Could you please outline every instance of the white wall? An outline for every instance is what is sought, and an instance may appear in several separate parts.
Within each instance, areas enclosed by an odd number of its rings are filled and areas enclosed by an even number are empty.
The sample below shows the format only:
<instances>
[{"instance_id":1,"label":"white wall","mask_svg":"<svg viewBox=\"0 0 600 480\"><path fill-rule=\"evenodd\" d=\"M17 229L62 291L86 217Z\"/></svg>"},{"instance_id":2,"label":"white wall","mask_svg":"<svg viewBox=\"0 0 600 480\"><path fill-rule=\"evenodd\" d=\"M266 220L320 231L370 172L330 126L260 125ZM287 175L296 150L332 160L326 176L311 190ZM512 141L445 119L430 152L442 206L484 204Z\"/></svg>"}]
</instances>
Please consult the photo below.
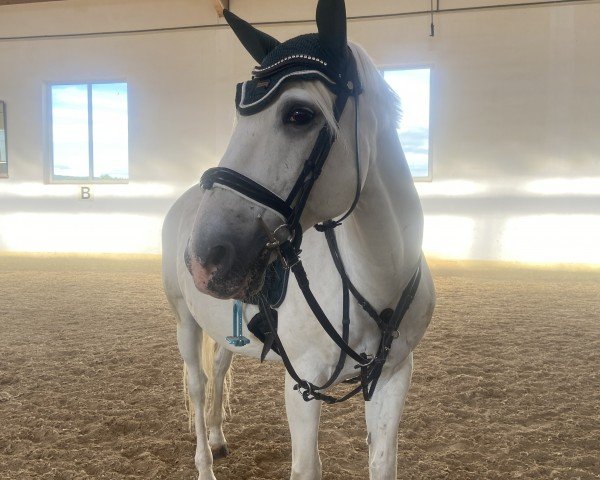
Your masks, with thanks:
<instances>
[{"instance_id":1,"label":"white wall","mask_svg":"<svg viewBox=\"0 0 600 480\"><path fill-rule=\"evenodd\" d=\"M447 258L477 258L535 262L600 264L600 120L599 1L579 4L440 14L436 16L436 37L429 38L429 18L423 15L349 22L349 37L367 48L379 66L433 66L432 104L433 182L418 184L426 214L425 252ZM9 179L0 179L0 251L98 251L159 252L160 221L172 201L208 167L216 164L226 146L234 115L234 83L247 78L253 63L228 29L215 26L201 29L67 38L0 40L0 100L7 102ZM79 200L79 185L45 185L45 85L49 82L124 79L129 83L130 119L130 183L126 185L92 185L93 200ZM220 23L208 0L68 0L43 4L0 7L0 38L154 28ZM231 0L232 9L252 22L313 18L316 1ZM347 0L349 16L397 12L399 2ZM313 24L265 25L264 30L282 40L315 29ZM408 10L427 10L429 1L413 0L401 3ZM451 6L469 6L484 1L462 0Z\"/></svg>"}]
</instances>

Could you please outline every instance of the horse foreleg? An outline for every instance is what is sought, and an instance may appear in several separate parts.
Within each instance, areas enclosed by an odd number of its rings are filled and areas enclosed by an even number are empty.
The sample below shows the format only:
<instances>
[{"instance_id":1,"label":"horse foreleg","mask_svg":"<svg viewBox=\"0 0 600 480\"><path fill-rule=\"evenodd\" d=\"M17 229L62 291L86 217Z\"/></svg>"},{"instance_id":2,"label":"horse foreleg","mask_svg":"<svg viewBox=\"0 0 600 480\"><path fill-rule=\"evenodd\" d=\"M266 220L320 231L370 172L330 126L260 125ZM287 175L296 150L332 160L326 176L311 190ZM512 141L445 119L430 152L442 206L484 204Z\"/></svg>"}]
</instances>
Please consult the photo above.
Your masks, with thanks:
<instances>
[{"instance_id":1,"label":"horse foreleg","mask_svg":"<svg viewBox=\"0 0 600 480\"><path fill-rule=\"evenodd\" d=\"M211 380L212 384L212 395L207 414L207 424L209 431L209 443L214 460L228 456L229 451L223 431L224 409L224 392L225 380L233 358L233 353L218 345L216 348ZM226 398L225 404L228 403Z\"/></svg>"},{"instance_id":2,"label":"horse foreleg","mask_svg":"<svg viewBox=\"0 0 600 480\"><path fill-rule=\"evenodd\" d=\"M322 402L314 400L306 403L299 393L292 389L296 382L286 373L285 398L285 403L292 444L292 463L291 480L321 480L321 462L318 451L318 434L321 406Z\"/></svg>"},{"instance_id":3,"label":"horse foreleg","mask_svg":"<svg viewBox=\"0 0 600 480\"><path fill-rule=\"evenodd\" d=\"M189 312L182 299L176 306L178 316L177 337L179 349L187 370L187 380L189 396L194 407L195 415L196 449L195 462L199 475L199 480L216 480L212 468L213 460L211 451L209 446L204 414L205 390L207 378L202 368L201 362L202 342L202 330Z\"/></svg>"},{"instance_id":4,"label":"horse foreleg","mask_svg":"<svg viewBox=\"0 0 600 480\"><path fill-rule=\"evenodd\" d=\"M397 478L397 451L398 445L397 438L399 425L406 397L410 386L412 371L412 352L397 369L384 369L372 399L365 404L365 413L368 432L367 441L369 448L369 466L370 480L388 480Z\"/></svg>"}]
</instances>

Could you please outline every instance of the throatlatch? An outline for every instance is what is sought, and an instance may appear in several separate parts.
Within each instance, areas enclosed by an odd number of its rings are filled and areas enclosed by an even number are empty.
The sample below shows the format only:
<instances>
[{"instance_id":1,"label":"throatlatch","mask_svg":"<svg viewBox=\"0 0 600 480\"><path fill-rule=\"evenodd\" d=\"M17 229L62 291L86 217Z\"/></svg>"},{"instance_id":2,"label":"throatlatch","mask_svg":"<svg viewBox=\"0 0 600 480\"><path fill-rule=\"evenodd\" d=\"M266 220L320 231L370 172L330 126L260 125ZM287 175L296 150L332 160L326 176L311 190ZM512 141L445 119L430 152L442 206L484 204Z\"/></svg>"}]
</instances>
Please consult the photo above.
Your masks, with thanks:
<instances>
[{"instance_id":1,"label":"throatlatch","mask_svg":"<svg viewBox=\"0 0 600 480\"><path fill-rule=\"evenodd\" d=\"M204 173L200 182L203 189L226 188L270 210L284 222L275 231L271 231L262 220L268 239L266 247L277 253L287 283L287 272L292 271L310 308L320 325L340 349L340 357L332 375L324 385L317 386L301 378L295 370L277 334L277 309L283 300L284 292L275 303L264 288L258 299L259 313L250 323L260 324L264 346L261 359L272 349L280 355L289 374L297 382L295 387L306 401L317 399L329 403L339 403L362 391L365 400L371 400L394 339L398 337L400 324L417 292L421 276L421 257L394 310L389 308L379 314L359 292L346 273L337 244L334 229L353 212L359 200L361 187L358 136L359 97L362 91L356 63L346 39L346 16L343 2L320 2L317 11L318 34L303 35L282 43L256 29L225 9L225 18L244 45L260 65L254 69L252 79L237 86L236 105L240 115L252 115L266 108L282 91L281 86L293 79L321 81L335 96L333 114L338 123L349 99L353 97L355 105L355 141L356 193L349 210L338 220L329 220L314 227L326 235L330 252L342 281L343 303L342 334L338 333L325 314L311 291L308 278L300 259L302 235L300 220L313 187L320 175L335 139L332 129L327 125L322 126L314 146L287 198L283 199L264 186L234 170L222 167L211 168ZM350 321L350 293L380 328L381 338L375 354L358 353L348 345ZM342 397L336 398L320 392L334 384L345 364L348 356L352 359L361 373L348 382L357 382L358 386ZM282 229L287 230L286 239L279 240L277 234ZM236 324L237 333L232 340L242 335Z\"/></svg>"}]
</instances>

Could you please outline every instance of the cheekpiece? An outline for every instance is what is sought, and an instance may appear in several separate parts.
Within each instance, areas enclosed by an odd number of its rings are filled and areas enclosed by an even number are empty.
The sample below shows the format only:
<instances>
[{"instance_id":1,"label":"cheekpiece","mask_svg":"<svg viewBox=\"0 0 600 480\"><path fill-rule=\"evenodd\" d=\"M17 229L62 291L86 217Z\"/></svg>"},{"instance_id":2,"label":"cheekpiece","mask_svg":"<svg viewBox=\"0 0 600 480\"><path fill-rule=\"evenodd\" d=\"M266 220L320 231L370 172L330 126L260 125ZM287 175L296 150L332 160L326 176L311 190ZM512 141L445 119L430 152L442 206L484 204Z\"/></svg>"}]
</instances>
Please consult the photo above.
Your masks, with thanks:
<instances>
[{"instance_id":1,"label":"cheekpiece","mask_svg":"<svg viewBox=\"0 0 600 480\"><path fill-rule=\"evenodd\" d=\"M318 34L306 34L294 38L282 43L272 50L252 72L252 80L237 84L236 99L236 105L240 114L245 116L254 114L266 108L281 92L281 86L292 80L319 80L337 95L341 89L354 88L357 76L355 64L348 48L343 58L336 58L332 55L321 45ZM352 82L348 83L351 78Z\"/></svg>"}]
</instances>

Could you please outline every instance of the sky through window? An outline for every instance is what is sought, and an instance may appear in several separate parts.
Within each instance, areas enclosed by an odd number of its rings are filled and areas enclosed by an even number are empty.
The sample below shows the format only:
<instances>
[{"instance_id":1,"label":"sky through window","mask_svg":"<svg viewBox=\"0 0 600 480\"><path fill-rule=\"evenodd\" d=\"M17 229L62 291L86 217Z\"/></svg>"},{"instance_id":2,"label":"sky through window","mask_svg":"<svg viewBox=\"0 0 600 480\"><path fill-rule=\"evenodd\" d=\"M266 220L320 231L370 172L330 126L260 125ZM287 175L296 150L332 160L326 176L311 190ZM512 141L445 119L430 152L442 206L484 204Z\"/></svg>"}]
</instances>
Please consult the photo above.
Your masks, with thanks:
<instances>
[{"instance_id":1,"label":"sky through window","mask_svg":"<svg viewBox=\"0 0 600 480\"><path fill-rule=\"evenodd\" d=\"M383 71L384 78L401 99L402 115L397 131L410 169L414 178L428 178L430 174L430 141L429 137L430 103L430 68L419 68L417 69L405 69L387 70Z\"/></svg>"},{"instance_id":2,"label":"sky through window","mask_svg":"<svg viewBox=\"0 0 600 480\"><path fill-rule=\"evenodd\" d=\"M52 121L52 179L57 180L111 180L120 181L129 179L128 158L128 120L127 83L100 83L102 84L51 85Z\"/></svg>"}]
</instances>

